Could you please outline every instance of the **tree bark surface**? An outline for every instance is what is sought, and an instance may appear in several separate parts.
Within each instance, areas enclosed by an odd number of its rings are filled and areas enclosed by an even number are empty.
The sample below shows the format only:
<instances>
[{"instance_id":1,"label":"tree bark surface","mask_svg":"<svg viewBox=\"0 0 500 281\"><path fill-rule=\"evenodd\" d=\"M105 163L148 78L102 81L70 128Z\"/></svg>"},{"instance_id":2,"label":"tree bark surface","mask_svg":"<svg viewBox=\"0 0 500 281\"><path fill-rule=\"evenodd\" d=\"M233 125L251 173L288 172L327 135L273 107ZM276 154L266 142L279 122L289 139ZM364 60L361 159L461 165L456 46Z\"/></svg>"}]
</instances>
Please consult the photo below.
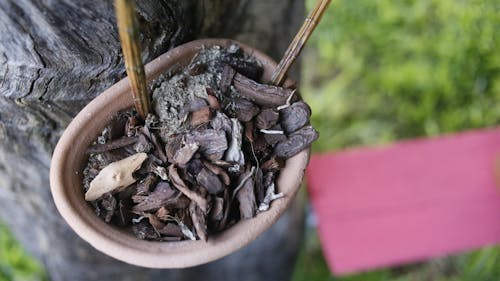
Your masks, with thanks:
<instances>
[{"instance_id":1,"label":"tree bark surface","mask_svg":"<svg viewBox=\"0 0 500 281\"><path fill-rule=\"evenodd\" d=\"M76 113L93 98L125 75L125 71L117 33L112 0L0 0L0 219L4 220L27 250L42 262L52 280L206 280L286 280L290 278L302 233L303 212L299 204L292 208L269 230L247 247L219 261L189 269L175 270L151 270L128 265L103 255L78 237L67 225L57 211L50 195L48 174L52 152L64 129ZM303 1L293 0L270 1L264 0L169 0L137 0L144 62L148 62L174 46L195 38L210 37L222 37L233 38L257 47L278 60L300 25L304 13Z\"/></svg>"}]
</instances>

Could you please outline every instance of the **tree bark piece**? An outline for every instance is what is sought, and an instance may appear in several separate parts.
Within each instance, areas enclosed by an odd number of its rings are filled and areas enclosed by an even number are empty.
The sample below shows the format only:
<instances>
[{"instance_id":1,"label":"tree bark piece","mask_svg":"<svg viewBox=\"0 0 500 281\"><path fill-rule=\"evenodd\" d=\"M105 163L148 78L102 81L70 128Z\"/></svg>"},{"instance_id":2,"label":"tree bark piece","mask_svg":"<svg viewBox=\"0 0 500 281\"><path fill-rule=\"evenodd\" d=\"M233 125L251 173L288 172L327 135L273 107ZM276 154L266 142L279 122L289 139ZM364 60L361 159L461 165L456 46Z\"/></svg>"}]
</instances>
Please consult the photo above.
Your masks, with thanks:
<instances>
[{"instance_id":1,"label":"tree bark piece","mask_svg":"<svg viewBox=\"0 0 500 281\"><path fill-rule=\"evenodd\" d=\"M260 84L240 74L236 73L233 80L233 85L244 98L248 99L256 104L260 106L271 107L277 107L286 103L287 99L289 98L293 91L293 90L275 86Z\"/></svg>"},{"instance_id":2,"label":"tree bark piece","mask_svg":"<svg viewBox=\"0 0 500 281\"><path fill-rule=\"evenodd\" d=\"M291 157L295 155L307 147L319 137L318 132L311 126L306 126L301 129L289 135L287 139L276 144L274 151L278 157L287 158Z\"/></svg>"}]
</instances>

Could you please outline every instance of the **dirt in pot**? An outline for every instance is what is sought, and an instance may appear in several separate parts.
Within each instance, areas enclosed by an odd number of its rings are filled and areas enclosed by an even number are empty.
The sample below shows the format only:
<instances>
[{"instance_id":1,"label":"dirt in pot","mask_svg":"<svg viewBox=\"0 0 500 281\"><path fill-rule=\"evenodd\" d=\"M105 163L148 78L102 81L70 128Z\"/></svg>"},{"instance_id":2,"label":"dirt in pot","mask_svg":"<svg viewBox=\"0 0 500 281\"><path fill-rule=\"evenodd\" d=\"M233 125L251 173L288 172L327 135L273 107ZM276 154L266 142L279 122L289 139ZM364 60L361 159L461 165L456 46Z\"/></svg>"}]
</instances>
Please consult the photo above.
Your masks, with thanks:
<instances>
[{"instance_id":1,"label":"dirt in pot","mask_svg":"<svg viewBox=\"0 0 500 281\"><path fill-rule=\"evenodd\" d=\"M206 241L211 234L224 230L241 220L252 218L259 212L266 212L274 201L284 196L277 188L276 180L287 158L294 156L317 139L318 133L309 125L310 109L300 98L296 90L263 84L261 80L262 68L254 58L246 54L235 44L227 48L217 46L202 49L182 72L164 75L152 85L153 99L153 112L142 121L133 109L118 113L87 151L89 159L84 171L83 185L86 199L94 207L96 215L108 223L128 229L139 239L162 241L192 240L201 239Z\"/></svg>"}]
</instances>

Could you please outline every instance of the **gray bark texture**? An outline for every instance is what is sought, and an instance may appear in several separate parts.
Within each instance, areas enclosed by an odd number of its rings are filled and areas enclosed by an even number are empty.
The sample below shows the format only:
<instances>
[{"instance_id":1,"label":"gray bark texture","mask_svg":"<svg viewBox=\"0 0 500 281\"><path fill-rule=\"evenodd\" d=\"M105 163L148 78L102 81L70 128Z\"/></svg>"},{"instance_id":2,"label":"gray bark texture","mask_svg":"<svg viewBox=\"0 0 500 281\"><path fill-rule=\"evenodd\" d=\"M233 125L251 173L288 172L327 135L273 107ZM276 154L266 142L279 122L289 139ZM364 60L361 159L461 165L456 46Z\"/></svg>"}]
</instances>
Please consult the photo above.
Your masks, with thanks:
<instances>
[{"instance_id":1,"label":"gray bark texture","mask_svg":"<svg viewBox=\"0 0 500 281\"><path fill-rule=\"evenodd\" d=\"M279 222L249 246L221 260L194 268L178 270L152 270L128 265L105 256L80 239L66 224L55 209L49 190L49 168L52 152L64 129L76 113L93 98L125 75L123 60L118 39L112 0L0 0L0 217L30 253L34 255L46 268L52 281L106 280L289 280L301 239L303 214L300 204L290 209ZM142 30L143 59L147 62L173 47L194 38L209 37L222 37L233 38L257 47L277 59L281 56L303 18L303 0L270 1L266 0L139 0L138 13Z\"/></svg>"}]
</instances>

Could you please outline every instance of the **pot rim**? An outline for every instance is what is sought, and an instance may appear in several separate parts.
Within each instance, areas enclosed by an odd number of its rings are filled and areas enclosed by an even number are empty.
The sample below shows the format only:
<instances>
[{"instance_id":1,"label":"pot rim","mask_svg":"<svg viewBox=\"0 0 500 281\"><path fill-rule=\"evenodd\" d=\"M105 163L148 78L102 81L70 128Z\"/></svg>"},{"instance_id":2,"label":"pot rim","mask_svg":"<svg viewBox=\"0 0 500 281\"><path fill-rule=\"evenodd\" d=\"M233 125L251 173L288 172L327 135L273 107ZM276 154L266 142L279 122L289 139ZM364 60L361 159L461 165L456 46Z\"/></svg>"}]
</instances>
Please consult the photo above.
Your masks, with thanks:
<instances>
[{"instance_id":1,"label":"pot rim","mask_svg":"<svg viewBox=\"0 0 500 281\"><path fill-rule=\"evenodd\" d=\"M249 244L278 220L293 200L300 187L310 154L310 147L287 160L285 168L281 171L277 181L277 189L286 196L273 202L269 210L258 214L253 218L239 222L222 232L210 235L207 242L200 240L193 241L189 240L174 242L162 242L141 240L117 228L106 223L96 216L83 197L80 174L85 160L84 153L74 148L86 148L95 138L112 116L117 112L116 108L126 109L133 106L128 78L124 78L100 94L81 110L68 126L61 137L53 153L50 170L50 188L56 207L65 220L78 235L98 250L112 257L130 264L152 268L180 268L193 266L209 262L223 257ZM218 45L227 47L235 43L247 53L256 57L264 66L264 76L277 66L276 62L258 50L232 39L199 39L181 45L167 52L145 65L145 71L148 81L167 71L180 66L177 60L191 57L202 47ZM103 119L100 130L96 129L99 118Z\"/></svg>"}]
</instances>

